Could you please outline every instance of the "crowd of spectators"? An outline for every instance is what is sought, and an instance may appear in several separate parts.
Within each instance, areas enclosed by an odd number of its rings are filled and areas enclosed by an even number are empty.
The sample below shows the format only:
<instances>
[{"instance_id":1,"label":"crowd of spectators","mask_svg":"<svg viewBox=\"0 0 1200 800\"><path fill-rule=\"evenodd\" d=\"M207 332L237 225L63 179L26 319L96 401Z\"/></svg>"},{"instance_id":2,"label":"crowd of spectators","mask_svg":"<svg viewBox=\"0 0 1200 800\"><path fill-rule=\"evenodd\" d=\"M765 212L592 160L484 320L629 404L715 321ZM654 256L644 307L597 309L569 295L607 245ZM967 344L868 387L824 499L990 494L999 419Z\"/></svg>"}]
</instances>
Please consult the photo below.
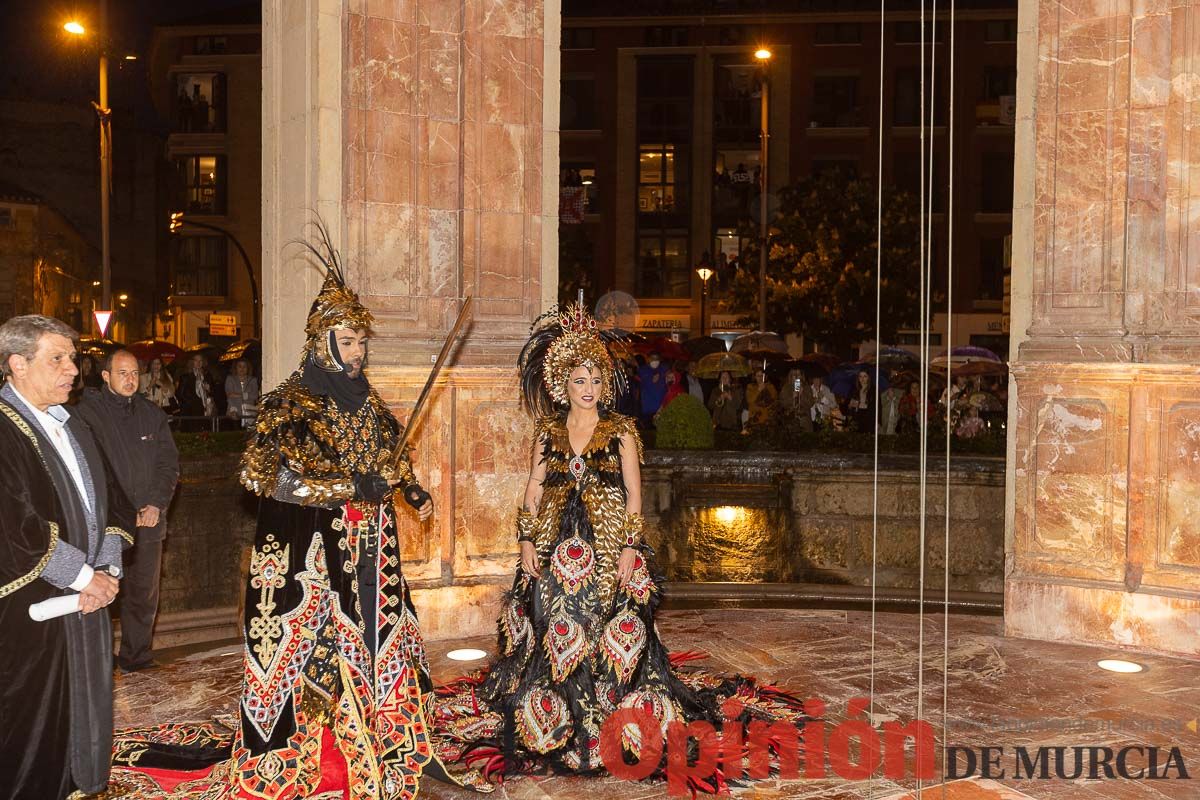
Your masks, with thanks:
<instances>
[{"instance_id":1,"label":"crowd of spectators","mask_svg":"<svg viewBox=\"0 0 1200 800\"><path fill-rule=\"evenodd\" d=\"M140 371L138 392L168 414L174 427L181 430L204 430L250 428L255 420L260 392L260 382L247 358L229 362L210 363L204 353L193 353L168 365L160 357L139 362ZM73 400L86 388L99 388L102 384L100 364L90 354L80 356L80 365Z\"/></svg>"},{"instance_id":2,"label":"crowd of spectators","mask_svg":"<svg viewBox=\"0 0 1200 800\"><path fill-rule=\"evenodd\" d=\"M716 432L745 433L782 425L804 432L826 431L876 433L886 436L927 433L932 426L944 431L947 418L954 436L964 440L1003 430L1006 424L1007 380L1001 375L956 376L948 387L937 374L931 376L928 395L923 399L920 381L909 371L884 372L884 388L877 396L874 367L859 369L848 386L844 380L835 392L821 372L788 364L778 368L758 362L749 376L739 377L724 371L714 378L696 376L696 362L666 362L656 353L629 356L624 363L630 391L618 399L618 411L638 418L640 427L651 430L664 410L682 394L697 398L707 411Z\"/></svg>"}]
</instances>

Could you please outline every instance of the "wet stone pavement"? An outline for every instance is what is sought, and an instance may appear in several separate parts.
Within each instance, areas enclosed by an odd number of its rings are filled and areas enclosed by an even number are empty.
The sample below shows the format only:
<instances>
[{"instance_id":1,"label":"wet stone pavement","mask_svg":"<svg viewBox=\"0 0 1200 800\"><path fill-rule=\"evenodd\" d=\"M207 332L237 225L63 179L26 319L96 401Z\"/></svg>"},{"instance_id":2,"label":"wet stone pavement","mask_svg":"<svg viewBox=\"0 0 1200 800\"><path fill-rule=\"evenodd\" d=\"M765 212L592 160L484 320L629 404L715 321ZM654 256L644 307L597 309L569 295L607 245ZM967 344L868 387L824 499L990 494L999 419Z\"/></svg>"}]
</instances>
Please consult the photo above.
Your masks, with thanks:
<instances>
[{"instance_id":1,"label":"wet stone pavement","mask_svg":"<svg viewBox=\"0 0 1200 800\"><path fill-rule=\"evenodd\" d=\"M919 791L915 779L845 780L827 769L825 778L761 781L733 790L739 797L839 800L920 797L959 800L1010 800L1027 797L1060 800L1193 800L1200 797L1200 739L1195 720L1200 713L1200 662L1159 656L1123 653L1111 649L1004 638L999 618L951 615L948 648L943 649L943 615L924 615L923 717L935 728L939 776L944 731L948 745L970 748L978 759L980 747L1004 748L997 762L1004 777L950 782L926 781ZM918 708L919 617L909 614L877 614L873 637L869 611L707 609L660 612L658 626L664 642L673 650L703 649L710 657L699 665L711 671L748 674L828 705L824 723L827 736L845 719L850 700L870 697L874 637L874 722L912 721ZM163 667L116 678L116 725L122 727L200 720L235 712L241 672L240 644L233 642L188 655L164 654ZM1065 747L1068 775L1074 764L1073 747L1144 748L1129 755L1130 772L1147 766L1149 747L1157 746L1160 775L1169 749L1175 746L1191 779L1181 781L1177 767L1170 770L1170 779L1013 780L1020 746L1034 759L1038 747ZM521 799L597 797L631 800L669 797L664 782L637 783L610 778L534 777L509 780L493 797ZM471 667L445 658L448 651L463 647L491 648L491 639L431 642L428 648L435 681L447 680ZM1145 666L1143 673L1125 676L1097 668L1098 659L1124 656ZM432 798L469 798L473 794L427 780L421 795ZM857 745L850 747L851 764L858 761Z\"/></svg>"}]
</instances>

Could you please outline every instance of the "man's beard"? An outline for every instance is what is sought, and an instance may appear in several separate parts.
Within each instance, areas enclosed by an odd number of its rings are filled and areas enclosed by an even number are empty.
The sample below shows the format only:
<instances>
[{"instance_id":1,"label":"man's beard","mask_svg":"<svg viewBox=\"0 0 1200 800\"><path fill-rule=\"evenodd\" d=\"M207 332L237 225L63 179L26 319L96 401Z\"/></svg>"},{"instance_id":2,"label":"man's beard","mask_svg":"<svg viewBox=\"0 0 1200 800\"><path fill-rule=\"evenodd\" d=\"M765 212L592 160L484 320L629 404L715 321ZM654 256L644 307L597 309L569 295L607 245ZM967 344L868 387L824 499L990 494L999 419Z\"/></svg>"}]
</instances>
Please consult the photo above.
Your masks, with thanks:
<instances>
[{"instance_id":1,"label":"man's beard","mask_svg":"<svg viewBox=\"0 0 1200 800\"><path fill-rule=\"evenodd\" d=\"M359 363L349 363L345 365L344 370L347 376L351 379L356 379L362 373L362 365L360 361Z\"/></svg>"}]
</instances>

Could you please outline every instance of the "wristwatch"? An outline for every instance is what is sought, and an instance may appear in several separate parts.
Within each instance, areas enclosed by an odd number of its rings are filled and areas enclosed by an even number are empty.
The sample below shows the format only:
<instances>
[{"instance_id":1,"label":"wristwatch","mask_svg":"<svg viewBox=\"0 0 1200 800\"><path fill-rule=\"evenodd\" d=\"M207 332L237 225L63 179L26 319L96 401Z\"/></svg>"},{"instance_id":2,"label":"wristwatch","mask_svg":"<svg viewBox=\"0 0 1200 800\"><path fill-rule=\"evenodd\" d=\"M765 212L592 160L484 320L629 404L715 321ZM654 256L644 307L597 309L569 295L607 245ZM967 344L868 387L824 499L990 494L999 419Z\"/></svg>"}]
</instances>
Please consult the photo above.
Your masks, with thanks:
<instances>
[{"instance_id":1,"label":"wristwatch","mask_svg":"<svg viewBox=\"0 0 1200 800\"><path fill-rule=\"evenodd\" d=\"M119 578L121 572L119 568L114 565L109 564L95 567L93 571L102 572L114 578Z\"/></svg>"}]
</instances>

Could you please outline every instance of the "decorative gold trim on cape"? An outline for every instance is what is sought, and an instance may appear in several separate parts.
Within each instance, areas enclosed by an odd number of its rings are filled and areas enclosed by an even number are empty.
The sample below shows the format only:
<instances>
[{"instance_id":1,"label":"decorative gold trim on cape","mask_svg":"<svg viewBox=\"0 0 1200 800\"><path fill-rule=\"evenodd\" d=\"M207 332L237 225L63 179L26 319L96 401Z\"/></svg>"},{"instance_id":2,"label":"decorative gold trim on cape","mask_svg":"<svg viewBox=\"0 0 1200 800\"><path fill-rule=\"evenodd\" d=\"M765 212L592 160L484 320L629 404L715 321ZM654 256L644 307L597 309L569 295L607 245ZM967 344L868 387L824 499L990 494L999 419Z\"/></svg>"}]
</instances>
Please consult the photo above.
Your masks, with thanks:
<instances>
[{"instance_id":1,"label":"decorative gold trim on cape","mask_svg":"<svg viewBox=\"0 0 1200 800\"><path fill-rule=\"evenodd\" d=\"M105 535L118 535L124 540L128 542L131 547L136 543L133 536L121 528L116 526L110 526L105 529Z\"/></svg>"},{"instance_id":2,"label":"decorative gold trim on cape","mask_svg":"<svg viewBox=\"0 0 1200 800\"><path fill-rule=\"evenodd\" d=\"M48 522L50 537L47 551L31 571L0 588L0 599L22 588L38 578L46 567L56 549L59 539L59 529L56 523Z\"/></svg>"},{"instance_id":3,"label":"decorative gold trim on cape","mask_svg":"<svg viewBox=\"0 0 1200 800\"><path fill-rule=\"evenodd\" d=\"M0 588L0 599L22 588L38 578L49 562L60 540L59 527L54 521L46 521L49 528L49 542L47 551L31 571ZM30 441L43 465L49 478L50 473L35 433L22 416L6 402L0 402L0 410Z\"/></svg>"}]
</instances>

